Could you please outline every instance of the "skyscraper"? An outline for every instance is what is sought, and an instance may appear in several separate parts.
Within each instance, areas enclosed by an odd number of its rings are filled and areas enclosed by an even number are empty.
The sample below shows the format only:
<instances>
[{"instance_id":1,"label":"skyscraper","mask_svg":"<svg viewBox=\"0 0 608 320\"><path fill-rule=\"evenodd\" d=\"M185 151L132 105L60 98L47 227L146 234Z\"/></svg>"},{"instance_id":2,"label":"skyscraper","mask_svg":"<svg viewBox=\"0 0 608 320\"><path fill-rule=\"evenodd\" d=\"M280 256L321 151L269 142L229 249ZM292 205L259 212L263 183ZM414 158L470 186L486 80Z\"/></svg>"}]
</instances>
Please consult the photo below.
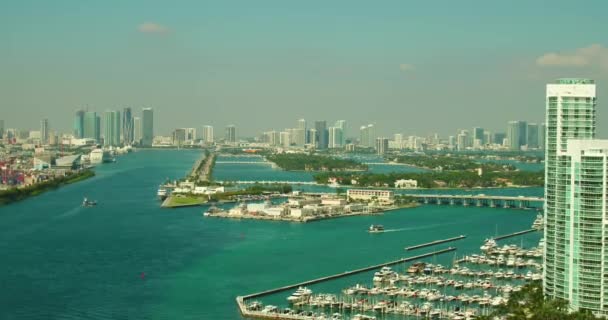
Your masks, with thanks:
<instances>
[{"instance_id":1,"label":"skyscraper","mask_svg":"<svg viewBox=\"0 0 608 320\"><path fill-rule=\"evenodd\" d=\"M94 139L97 143L100 140L99 123L100 122L96 112L90 111L84 112L83 138Z\"/></svg>"},{"instance_id":2,"label":"skyscraper","mask_svg":"<svg viewBox=\"0 0 608 320\"><path fill-rule=\"evenodd\" d=\"M327 149L328 145L328 132L327 128L326 121L315 121L316 139L318 143L317 144L317 148L320 149Z\"/></svg>"},{"instance_id":3,"label":"skyscraper","mask_svg":"<svg viewBox=\"0 0 608 320\"><path fill-rule=\"evenodd\" d=\"M361 127L360 128L360 142L361 146L366 147L374 147L375 149L376 144L376 140L377 138L375 128L373 124L368 124L370 125L365 125Z\"/></svg>"},{"instance_id":4,"label":"skyscraper","mask_svg":"<svg viewBox=\"0 0 608 320\"><path fill-rule=\"evenodd\" d=\"M133 143L134 135L134 125L133 121L132 110L130 107L127 107L123 109L122 120L122 140L125 145L130 145Z\"/></svg>"},{"instance_id":5,"label":"skyscraper","mask_svg":"<svg viewBox=\"0 0 608 320\"><path fill-rule=\"evenodd\" d=\"M341 128L337 127L330 127L328 130L329 135L328 142L328 147L331 148L339 148L343 146L343 133Z\"/></svg>"},{"instance_id":6,"label":"skyscraper","mask_svg":"<svg viewBox=\"0 0 608 320\"><path fill-rule=\"evenodd\" d=\"M137 145L140 145L142 141L142 122L140 117L134 117L133 120L133 143Z\"/></svg>"},{"instance_id":7,"label":"skyscraper","mask_svg":"<svg viewBox=\"0 0 608 320\"><path fill-rule=\"evenodd\" d=\"M573 310L584 309L604 313L604 294L608 285L608 275L603 266L607 241L602 235L607 231L603 221L606 214L606 157L608 146L607 142L580 141L579 139L594 139L596 126L595 120L596 94L594 81L585 79L559 79L556 83L547 85L546 119L547 129L545 160L545 223L544 236L546 241L544 253L543 288L547 297L567 300Z\"/></svg>"},{"instance_id":8,"label":"skyscraper","mask_svg":"<svg viewBox=\"0 0 608 320\"><path fill-rule=\"evenodd\" d=\"M142 131L141 145L147 147L152 146L153 141L154 137L154 123L153 108L142 108L142 127L141 131Z\"/></svg>"},{"instance_id":9,"label":"skyscraper","mask_svg":"<svg viewBox=\"0 0 608 320\"><path fill-rule=\"evenodd\" d=\"M208 125L204 125L206 126L203 126L202 139L204 143L211 144L214 142L214 137L213 126Z\"/></svg>"},{"instance_id":10,"label":"skyscraper","mask_svg":"<svg viewBox=\"0 0 608 320\"><path fill-rule=\"evenodd\" d=\"M49 126L48 119L42 119L40 123L40 140L42 144L44 144L48 143L49 137Z\"/></svg>"},{"instance_id":11,"label":"skyscraper","mask_svg":"<svg viewBox=\"0 0 608 320\"><path fill-rule=\"evenodd\" d=\"M340 144L342 147L345 143L345 141L347 133L347 124L346 120L338 120L337 122L336 120L335 127L341 128L341 135Z\"/></svg>"},{"instance_id":12,"label":"skyscraper","mask_svg":"<svg viewBox=\"0 0 608 320\"><path fill-rule=\"evenodd\" d=\"M236 135L236 126L234 125L228 125L225 129L225 142L229 144L235 144L237 140Z\"/></svg>"},{"instance_id":13,"label":"skyscraper","mask_svg":"<svg viewBox=\"0 0 608 320\"><path fill-rule=\"evenodd\" d=\"M306 120L304 119L300 119L298 120L297 121L297 129L301 129L306 130Z\"/></svg>"},{"instance_id":14,"label":"skyscraper","mask_svg":"<svg viewBox=\"0 0 608 320\"><path fill-rule=\"evenodd\" d=\"M478 141L479 145L484 145L486 142L484 138L484 129L479 127L474 127L473 130L473 142Z\"/></svg>"},{"instance_id":15,"label":"skyscraper","mask_svg":"<svg viewBox=\"0 0 608 320\"><path fill-rule=\"evenodd\" d=\"M380 137L376 139L376 141L375 148L378 155L382 155L386 153L388 150L388 138L382 138Z\"/></svg>"},{"instance_id":16,"label":"skyscraper","mask_svg":"<svg viewBox=\"0 0 608 320\"><path fill-rule=\"evenodd\" d=\"M75 116L73 126L73 136L76 138L83 138L84 136L84 125L85 111L83 110L77 110L75 114Z\"/></svg>"},{"instance_id":17,"label":"skyscraper","mask_svg":"<svg viewBox=\"0 0 608 320\"><path fill-rule=\"evenodd\" d=\"M527 127L527 144L528 148L538 148L539 144L539 125L535 123L529 123Z\"/></svg>"},{"instance_id":18,"label":"skyscraper","mask_svg":"<svg viewBox=\"0 0 608 320\"><path fill-rule=\"evenodd\" d=\"M120 134L121 124L120 111L109 110L104 113L104 146L120 146Z\"/></svg>"},{"instance_id":19,"label":"skyscraper","mask_svg":"<svg viewBox=\"0 0 608 320\"><path fill-rule=\"evenodd\" d=\"M286 148L290 146L291 142L291 140L290 133L287 131L281 131L279 137L279 142L281 146Z\"/></svg>"},{"instance_id":20,"label":"skyscraper","mask_svg":"<svg viewBox=\"0 0 608 320\"><path fill-rule=\"evenodd\" d=\"M540 125L539 134L539 147L542 151L543 150L545 149L546 131L546 125L547 124L543 123Z\"/></svg>"},{"instance_id":21,"label":"skyscraper","mask_svg":"<svg viewBox=\"0 0 608 320\"><path fill-rule=\"evenodd\" d=\"M509 121L507 129L507 137L509 144L511 150L520 150L522 146L527 144L527 123L524 121Z\"/></svg>"}]
</instances>

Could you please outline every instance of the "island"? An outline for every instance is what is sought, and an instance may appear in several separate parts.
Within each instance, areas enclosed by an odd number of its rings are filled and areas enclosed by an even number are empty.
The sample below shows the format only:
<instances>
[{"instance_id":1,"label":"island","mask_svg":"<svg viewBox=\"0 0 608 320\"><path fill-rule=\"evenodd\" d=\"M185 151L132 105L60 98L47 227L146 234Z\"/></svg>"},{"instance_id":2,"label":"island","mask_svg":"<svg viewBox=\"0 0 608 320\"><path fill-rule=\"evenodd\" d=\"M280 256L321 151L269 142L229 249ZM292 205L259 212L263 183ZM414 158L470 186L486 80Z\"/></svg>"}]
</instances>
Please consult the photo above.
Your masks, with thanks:
<instances>
[{"instance_id":1,"label":"island","mask_svg":"<svg viewBox=\"0 0 608 320\"><path fill-rule=\"evenodd\" d=\"M369 168L366 165L351 159L343 159L329 156L298 153L278 153L276 154L271 154L266 156L266 160L272 162L282 169L290 171L321 171L325 172L348 171L365 171Z\"/></svg>"}]
</instances>

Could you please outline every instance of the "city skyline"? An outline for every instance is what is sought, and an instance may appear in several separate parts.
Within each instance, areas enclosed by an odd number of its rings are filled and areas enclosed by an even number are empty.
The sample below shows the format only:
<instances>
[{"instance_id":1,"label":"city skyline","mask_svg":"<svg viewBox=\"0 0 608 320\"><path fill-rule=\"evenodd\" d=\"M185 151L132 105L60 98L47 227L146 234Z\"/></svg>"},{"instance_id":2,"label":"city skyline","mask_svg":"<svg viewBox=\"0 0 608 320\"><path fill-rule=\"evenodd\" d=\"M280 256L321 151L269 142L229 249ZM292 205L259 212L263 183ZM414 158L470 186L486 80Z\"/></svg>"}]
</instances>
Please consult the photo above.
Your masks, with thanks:
<instances>
[{"instance_id":1,"label":"city skyline","mask_svg":"<svg viewBox=\"0 0 608 320\"><path fill-rule=\"evenodd\" d=\"M255 5L243 2L239 10L224 4L195 4L187 10L180 7L165 11L161 5L140 13L137 1L130 3L108 24L104 13L111 11L111 5L82 6L79 18L62 16L72 5L72 1L59 1L51 5L39 4L39 11L20 3L3 4L2 21L9 27L0 29L10 50L0 52L0 66L4 71L0 77L1 110L11 110L4 118L6 127L36 128L44 117L59 131L71 130L72 118L65 115L82 108L102 113L105 109L122 110L125 105L137 109L150 106L157 113L157 132L168 135L178 127L196 127L209 122L218 128L235 123L242 136L252 136L265 129L268 123L286 123L295 118L316 119L346 119L353 125L376 123L386 136L393 132L449 134L460 127L482 126L495 129L501 128L504 120L524 119L541 123L544 84L561 77L586 77L595 79L599 90L605 90L607 49L601 30L601 10L589 10L565 1L553 1L551 7L521 1L515 13L512 4L489 4L479 1L470 6L437 6L417 3L414 11L406 4L391 2L378 6L351 3L347 6L323 3L324 10L316 10L321 3L291 4L272 2L272 12L266 13ZM54 28L28 28L30 19ZM343 29L334 19L356 27ZM553 23L567 17L569 24ZM267 21L254 19L258 14L267 17ZM599 111L598 122L608 116ZM608 134L598 127L598 137ZM587 32L577 32L572 24ZM232 24L222 23L229 16ZM607 4L595 2L599 9Z\"/></svg>"}]
</instances>

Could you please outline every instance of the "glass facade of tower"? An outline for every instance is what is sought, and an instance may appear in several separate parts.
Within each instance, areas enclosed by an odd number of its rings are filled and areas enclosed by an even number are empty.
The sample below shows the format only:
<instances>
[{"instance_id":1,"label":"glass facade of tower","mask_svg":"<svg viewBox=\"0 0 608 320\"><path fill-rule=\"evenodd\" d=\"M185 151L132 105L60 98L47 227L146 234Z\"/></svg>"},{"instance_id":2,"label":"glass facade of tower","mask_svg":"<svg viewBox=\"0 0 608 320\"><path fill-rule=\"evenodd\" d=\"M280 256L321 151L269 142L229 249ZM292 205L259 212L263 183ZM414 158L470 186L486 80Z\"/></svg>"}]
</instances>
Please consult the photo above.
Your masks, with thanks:
<instances>
[{"instance_id":1,"label":"glass facade of tower","mask_svg":"<svg viewBox=\"0 0 608 320\"><path fill-rule=\"evenodd\" d=\"M595 95L595 86L592 80L580 79L562 79L553 84L547 85L546 120L546 127L545 144L546 148L545 173L545 229L544 234L546 242L544 253L543 288L547 296L571 301L572 306L576 307L582 289L573 274L581 272L581 259L587 259L583 256L579 256L578 247L573 247L576 235L583 229L577 224L573 224L577 211L572 209L579 205L581 200L576 198L573 193L575 175L573 170L580 170L578 166L573 167L572 156L568 152L568 140L577 139L593 139L595 135L595 108L596 104Z\"/></svg>"}]
</instances>

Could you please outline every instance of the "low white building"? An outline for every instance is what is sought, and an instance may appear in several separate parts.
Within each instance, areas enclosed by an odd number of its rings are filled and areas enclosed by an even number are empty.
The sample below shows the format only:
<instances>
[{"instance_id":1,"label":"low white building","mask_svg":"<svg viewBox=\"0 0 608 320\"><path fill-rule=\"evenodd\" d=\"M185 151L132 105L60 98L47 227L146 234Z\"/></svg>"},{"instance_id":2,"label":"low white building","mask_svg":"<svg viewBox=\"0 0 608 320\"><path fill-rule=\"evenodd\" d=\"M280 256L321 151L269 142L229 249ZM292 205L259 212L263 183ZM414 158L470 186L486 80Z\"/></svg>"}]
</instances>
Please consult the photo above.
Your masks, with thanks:
<instances>
[{"instance_id":1,"label":"low white building","mask_svg":"<svg viewBox=\"0 0 608 320\"><path fill-rule=\"evenodd\" d=\"M394 186L395 184L395 188L401 188L408 189L417 188L418 185L417 180L409 179L401 179L396 181L395 180Z\"/></svg>"},{"instance_id":2,"label":"low white building","mask_svg":"<svg viewBox=\"0 0 608 320\"><path fill-rule=\"evenodd\" d=\"M347 189L347 198L355 200L364 200L368 201L374 199L384 202L389 202L393 201L394 195L394 191L384 190L380 190L358 189Z\"/></svg>"}]
</instances>

